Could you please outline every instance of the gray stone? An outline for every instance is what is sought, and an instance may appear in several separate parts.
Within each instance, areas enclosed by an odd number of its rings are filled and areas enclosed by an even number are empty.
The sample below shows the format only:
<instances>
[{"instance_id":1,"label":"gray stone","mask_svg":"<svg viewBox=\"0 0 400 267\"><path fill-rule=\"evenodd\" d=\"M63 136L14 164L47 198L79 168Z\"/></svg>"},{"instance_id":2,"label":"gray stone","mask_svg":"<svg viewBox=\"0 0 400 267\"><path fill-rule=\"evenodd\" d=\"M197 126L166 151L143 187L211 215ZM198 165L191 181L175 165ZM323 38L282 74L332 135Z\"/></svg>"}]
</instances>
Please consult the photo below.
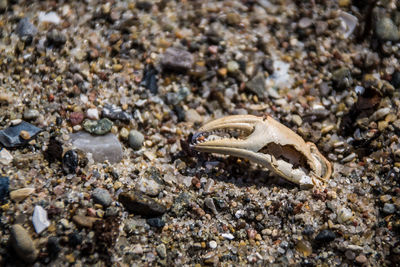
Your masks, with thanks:
<instances>
[{"instance_id":1,"label":"gray stone","mask_svg":"<svg viewBox=\"0 0 400 267\"><path fill-rule=\"evenodd\" d=\"M28 18L22 18L19 22L16 28L16 32L20 39L25 42L29 43L32 42L33 37L37 34L37 28L32 24L30 22Z\"/></svg>"},{"instance_id":2,"label":"gray stone","mask_svg":"<svg viewBox=\"0 0 400 267\"><path fill-rule=\"evenodd\" d=\"M27 122L23 121L20 124L9 127L8 128L4 130L0 130L0 142L3 146L8 148L12 148L24 145L27 143L38 134L41 130L41 129ZM20 135L21 131L25 131L31 137L28 139L23 139Z\"/></svg>"},{"instance_id":3,"label":"gray stone","mask_svg":"<svg viewBox=\"0 0 400 267\"><path fill-rule=\"evenodd\" d=\"M103 119L96 121L88 119L84 121L82 125L85 130L86 131L92 134L98 135L102 135L106 134L111 131L111 129L113 125L112 121L106 118L103 118Z\"/></svg>"},{"instance_id":4,"label":"gray stone","mask_svg":"<svg viewBox=\"0 0 400 267\"><path fill-rule=\"evenodd\" d=\"M38 110L32 109L28 109L24 111L23 118L26 120L33 120L39 117L40 114Z\"/></svg>"},{"instance_id":5,"label":"gray stone","mask_svg":"<svg viewBox=\"0 0 400 267\"><path fill-rule=\"evenodd\" d=\"M395 205L390 203L385 203L383 208L383 212L387 214L393 214L396 210Z\"/></svg>"},{"instance_id":6,"label":"gray stone","mask_svg":"<svg viewBox=\"0 0 400 267\"><path fill-rule=\"evenodd\" d=\"M123 109L114 105L106 104L103 109L102 113L103 117L110 118L108 119L114 120L129 121L132 119L132 115L122 110Z\"/></svg>"},{"instance_id":7,"label":"gray stone","mask_svg":"<svg viewBox=\"0 0 400 267\"><path fill-rule=\"evenodd\" d=\"M38 255L38 252L32 239L27 231L21 225L17 224L11 226L10 232L11 234L10 239L10 243L19 257L25 262L28 263L33 263L36 259Z\"/></svg>"},{"instance_id":8,"label":"gray stone","mask_svg":"<svg viewBox=\"0 0 400 267\"><path fill-rule=\"evenodd\" d=\"M347 68L344 67L337 70L332 73L332 77L333 87L338 90L341 90L349 88L352 84L353 82L350 70Z\"/></svg>"},{"instance_id":9,"label":"gray stone","mask_svg":"<svg viewBox=\"0 0 400 267\"><path fill-rule=\"evenodd\" d=\"M102 205L102 206L107 207L112 203L112 199L111 196L108 191L102 188L97 188L93 191L92 195L94 202L95 202Z\"/></svg>"},{"instance_id":10,"label":"gray stone","mask_svg":"<svg viewBox=\"0 0 400 267\"><path fill-rule=\"evenodd\" d=\"M130 147L134 149L134 150L138 150L141 148L144 141L144 135L138 131L134 130L131 130L129 133L128 140Z\"/></svg>"},{"instance_id":11,"label":"gray stone","mask_svg":"<svg viewBox=\"0 0 400 267\"><path fill-rule=\"evenodd\" d=\"M375 26L375 33L378 38L382 41L392 41L396 42L396 41L400 40L400 33L398 28L395 24L391 19L387 17L384 17L377 20Z\"/></svg>"},{"instance_id":12,"label":"gray stone","mask_svg":"<svg viewBox=\"0 0 400 267\"><path fill-rule=\"evenodd\" d=\"M251 92L255 93L258 97L258 98L263 99L266 91L266 83L264 75L261 71L260 73L259 73L255 76L248 82L247 82L246 86Z\"/></svg>"},{"instance_id":13,"label":"gray stone","mask_svg":"<svg viewBox=\"0 0 400 267\"><path fill-rule=\"evenodd\" d=\"M45 209L42 207L38 205L36 206L35 206L32 218L32 222L35 229L36 233L40 234L42 232L47 228L50 226L50 222L47 217L47 213Z\"/></svg>"},{"instance_id":14,"label":"gray stone","mask_svg":"<svg viewBox=\"0 0 400 267\"><path fill-rule=\"evenodd\" d=\"M141 176L139 178L136 182L135 185L135 189L136 189L147 195L152 196L156 196L162 191L164 187L163 182L160 177L160 172L155 168L153 167L148 170Z\"/></svg>"},{"instance_id":15,"label":"gray stone","mask_svg":"<svg viewBox=\"0 0 400 267\"><path fill-rule=\"evenodd\" d=\"M103 162L107 160L111 163L116 163L121 161L123 154L122 147L118 139L115 135L110 133L102 136L94 136L88 133L84 132L79 132L71 134L72 144L77 148L87 153L91 153L94 161L99 162Z\"/></svg>"},{"instance_id":16,"label":"gray stone","mask_svg":"<svg viewBox=\"0 0 400 267\"><path fill-rule=\"evenodd\" d=\"M192 54L185 50L177 48L172 48L173 47L166 49L166 50L162 57L161 62L162 67L166 70L170 71L181 72L185 72L191 68L193 64L194 60Z\"/></svg>"},{"instance_id":17,"label":"gray stone","mask_svg":"<svg viewBox=\"0 0 400 267\"><path fill-rule=\"evenodd\" d=\"M213 199L209 197L207 197L204 201L204 203L208 209L212 211L214 215L215 214L218 214L218 212L215 206Z\"/></svg>"},{"instance_id":18,"label":"gray stone","mask_svg":"<svg viewBox=\"0 0 400 267\"><path fill-rule=\"evenodd\" d=\"M167 257L167 253L165 244L161 244L157 246L156 249L158 255L163 259Z\"/></svg>"}]
</instances>

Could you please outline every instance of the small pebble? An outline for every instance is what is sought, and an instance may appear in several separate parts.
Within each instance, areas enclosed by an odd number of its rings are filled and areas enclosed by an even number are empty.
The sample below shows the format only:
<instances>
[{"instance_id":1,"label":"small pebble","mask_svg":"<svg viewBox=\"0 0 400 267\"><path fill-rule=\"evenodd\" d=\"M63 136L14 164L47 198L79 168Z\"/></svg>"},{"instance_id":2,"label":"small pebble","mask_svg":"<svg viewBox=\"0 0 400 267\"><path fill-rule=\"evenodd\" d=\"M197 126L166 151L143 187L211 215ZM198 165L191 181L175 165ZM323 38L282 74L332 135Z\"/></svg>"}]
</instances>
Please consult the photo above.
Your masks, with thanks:
<instances>
[{"instance_id":1,"label":"small pebble","mask_svg":"<svg viewBox=\"0 0 400 267\"><path fill-rule=\"evenodd\" d=\"M358 255L355 259L356 262L360 264L364 264L367 263L367 259L365 255L363 254L359 254L361 255Z\"/></svg>"},{"instance_id":2,"label":"small pebble","mask_svg":"<svg viewBox=\"0 0 400 267\"><path fill-rule=\"evenodd\" d=\"M166 211L166 207L149 197L139 192L132 191L129 193L121 193L118 199L128 211L133 213L138 214L149 217L155 217L163 215Z\"/></svg>"},{"instance_id":3,"label":"small pebble","mask_svg":"<svg viewBox=\"0 0 400 267\"><path fill-rule=\"evenodd\" d=\"M47 228L50 226L50 222L47 217L47 211L42 207L38 205L36 206L35 206L32 218L32 222L35 229L36 233L40 234L42 232Z\"/></svg>"},{"instance_id":4,"label":"small pebble","mask_svg":"<svg viewBox=\"0 0 400 267\"><path fill-rule=\"evenodd\" d=\"M109 207L112 202L112 200L111 196L107 190L102 188L97 188L93 191L92 195L94 202L99 204L105 207Z\"/></svg>"},{"instance_id":5,"label":"small pebble","mask_svg":"<svg viewBox=\"0 0 400 267\"><path fill-rule=\"evenodd\" d=\"M7 195L8 195L9 189L9 177L0 176L0 203L2 203Z\"/></svg>"},{"instance_id":6,"label":"small pebble","mask_svg":"<svg viewBox=\"0 0 400 267\"><path fill-rule=\"evenodd\" d=\"M33 120L39 117L40 114L38 110L33 109L29 109L24 112L23 117L26 120Z\"/></svg>"},{"instance_id":7,"label":"small pebble","mask_svg":"<svg viewBox=\"0 0 400 267\"><path fill-rule=\"evenodd\" d=\"M86 116L90 119L94 120L98 120L99 118L99 113L97 109L98 108L90 108L92 109L88 109L86 112Z\"/></svg>"},{"instance_id":8,"label":"small pebble","mask_svg":"<svg viewBox=\"0 0 400 267\"><path fill-rule=\"evenodd\" d=\"M154 218L149 218L146 220L147 224L148 224L153 227L160 228L161 228L165 226L165 223L162 219L158 217Z\"/></svg>"},{"instance_id":9,"label":"small pebble","mask_svg":"<svg viewBox=\"0 0 400 267\"><path fill-rule=\"evenodd\" d=\"M144 140L144 135L140 132L135 130L131 130L129 133L128 137L128 141L131 148L135 149L133 150L138 150L142 147Z\"/></svg>"},{"instance_id":10,"label":"small pebble","mask_svg":"<svg viewBox=\"0 0 400 267\"><path fill-rule=\"evenodd\" d=\"M166 50L162 57L161 61L161 65L162 65L164 69L171 71L180 72L185 72L191 68L194 62L193 56L189 52L179 48L173 48L171 47Z\"/></svg>"},{"instance_id":11,"label":"small pebble","mask_svg":"<svg viewBox=\"0 0 400 267\"><path fill-rule=\"evenodd\" d=\"M20 202L22 201L34 192L36 190L33 188L23 188L15 190L14 190L10 192L10 199L16 202Z\"/></svg>"},{"instance_id":12,"label":"small pebble","mask_svg":"<svg viewBox=\"0 0 400 267\"><path fill-rule=\"evenodd\" d=\"M10 243L14 249L15 251L22 260L27 263L33 263L36 259L38 255L38 252L32 239L28 232L22 226L18 224L15 224L10 227Z\"/></svg>"},{"instance_id":13,"label":"small pebble","mask_svg":"<svg viewBox=\"0 0 400 267\"><path fill-rule=\"evenodd\" d=\"M6 149L4 148L0 148L0 164L7 166L8 165L13 161L13 157L10 152Z\"/></svg>"},{"instance_id":14,"label":"small pebble","mask_svg":"<svg viewBox=\"0 0 400 267\"><path fill-rule=\"evenodd\" d=\"M395 205L390 203L385 203L383 208L383 212L387 214L391 214L395 213L396 209Z\"/></svg>"},{"instance_id":15,"label":"small pebble","mask_svg":"<svg viewBox=\"0 0 400 267\"><path fill-rule=\"evenodd\" d=\"M31 137L28 131L23 130L21 131L20 132L20 137L25 140L29 140Z\"/></svg>"},{"instance_id":16,"label":"small pebble","mask_svg":"<svg viewBox=\"0 0 400 267\"><path fill-rule=\"evenodd\" d=\"M86 216L80 215L77 215L73 216L72 220L79 226L87 228L92 228L95 221L100 220L100 219L93 217Z\"/></svg>"},{"instance_id":17,"label":"small pebble","mask_svg":"<svg viewBox=\"0 0 400 267\"><path fill-rule=\"evenodd\" d=\"M106 118L103 118L103 119L96 121L88 119L83 122L82 126L85 130L86 131L92 134L99 135L104 135L109 132L110 132L113 125L112 121Z\"/></svg>"},{"instance_id":18,"label":"small pebble","mask_svg":"<svg viewBox=\"0 0 400 267\"><path fill-rule=\"evenodd\" d=\"M311 243L305 240L299 240L296 245L296 250L303 254L306 257L310 256L312 253L312 248Z\"/></svg>"},{"instance_id":19,"label":"small pebble","mask_svg":"<svg viewBox=\"0 0 400 267\"><path fill-rule=\"evenodd\" d=\"M213 240L212 239L209 243L209 247L212 249L218 248L217 247L217 242Z\"/></svg>"},{"instance_id":20,"label":"small pebble","mask_svg":"<svg viewBox=\"0 0 400 267\"><path fill-rule=\"evenodd\" d=\"M167 253L165 244L161 244L157 246L156 249L158 255L163 259L167 257Z\"/></svg>"},{"instance_id":21,"label":"small pebble","mask_svg":"<svg viewBox=\"0 0 400 267\"><path fill-rule=\"evenodd\" d=\"M327 243L333 241L336 237L335 233L330 230L326 229L318 233L319 234L315 237L315 241L323 243Z\"/></svg>"}]
</instances>

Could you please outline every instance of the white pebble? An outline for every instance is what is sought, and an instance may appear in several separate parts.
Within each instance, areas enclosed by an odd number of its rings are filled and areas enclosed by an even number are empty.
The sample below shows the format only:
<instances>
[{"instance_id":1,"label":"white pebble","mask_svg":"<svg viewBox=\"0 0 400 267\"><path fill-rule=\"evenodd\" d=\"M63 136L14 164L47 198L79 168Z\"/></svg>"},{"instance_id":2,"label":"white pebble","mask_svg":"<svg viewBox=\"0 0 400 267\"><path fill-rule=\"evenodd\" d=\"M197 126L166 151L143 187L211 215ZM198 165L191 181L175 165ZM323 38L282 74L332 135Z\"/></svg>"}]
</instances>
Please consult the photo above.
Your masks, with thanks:
<instances>
[{"instance_id":1,"label":"white pebble","mask_svg":"<svg viewBox=\"0 0 400 267\"><path fill-rule=\"evenodd\" d=\"M209 246L212 250L213 249L217 248L217 242L213 240L209 242Z\"/></svg>"},{"instance_id":2,"label":"white pebble","mask_svg":"<svg viewBox=\"0 0 400 267\"><path fill-rule=\"evenodd\" d=\"M98 108L90 108L92 109L88 109L86 113L86 116L90 119L95 120L99 120L99 113L97 109Z\"/></svg>"},{"instance_id":3,"label":"white pebble","mask_svg":"<svg viewBox=\"0 0 400 267\"><path fill-rule=\"evenodd\" d=\"M35 206L32 218L33 225L35 229L36 233L40 234L42 232L47 228L50 226L50 222L47 217L47 212L41 206L37 205L38 206Z\"/></svg>"},{"instance_id":4,"label":"white pebble","mask_svg":"<svg viewBox=\"0 0 400 267\"><path fill-rule=\"evenodd\" d=\"M351 219L353 215L351 210L346 208L343 208L339 210L337 216L338 214L338 221L339 223L343 223Z\"/></svg>"},{"instance_id":5,"label":"white pebble","mask_svg":"<svg viewBox=\"0 0 400 267\"><path fill-rule=\"evenodd\" d=\"M230 233L222 233L221 236L226 239L233 240L234 238L234 236Z\"/></svg>"}]
</instances>

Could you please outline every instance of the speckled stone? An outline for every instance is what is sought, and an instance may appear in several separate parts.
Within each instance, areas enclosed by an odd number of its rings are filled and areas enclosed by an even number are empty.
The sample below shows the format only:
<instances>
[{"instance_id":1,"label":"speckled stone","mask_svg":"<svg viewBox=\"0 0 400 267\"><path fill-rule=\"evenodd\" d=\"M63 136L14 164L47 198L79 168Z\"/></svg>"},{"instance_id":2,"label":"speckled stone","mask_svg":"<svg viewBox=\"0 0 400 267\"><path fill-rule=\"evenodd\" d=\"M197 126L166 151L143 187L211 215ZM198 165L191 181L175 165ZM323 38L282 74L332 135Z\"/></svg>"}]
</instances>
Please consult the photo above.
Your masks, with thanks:
<instances>
[{"instance_id":1,"label":"speckled stone","mask_svg":"<svg viewBox=\"0 0 400 267\"><path fill-rule=\"evenodd\" d=\"M107 207L112 203L112 199L111 196L107 190L102 188L96 188L93 192L92 194L93 200L97 203L101 204L102 206Z\"/></svg>"},{"instance_id":2,"label":"speckled stone","mask_svg":"<svg viewBox=\"0 0 400 267\"><path fill-rule=\"evenodd\" d=\"M131 130L129 133L128 137L128 141L131 148L135 149L133 150L138 150L142 147L144 140L144 135L140 132L135 130Z\"/></svg>"},{"instance_id":3,"label":"speckled stone","mask_svg":"<svg viewBox=\"0 0 400 267\"><path fill-rule=\"evenodd\" d=\"M22 260L27 263L33 263L36 259L38 255L38 252L32 239L29 234L27 230L22 227L24 226L17 224L11 226L10 231L11 236L10 237L10 242L15 251Z\"/></svg>"}]
</instances>

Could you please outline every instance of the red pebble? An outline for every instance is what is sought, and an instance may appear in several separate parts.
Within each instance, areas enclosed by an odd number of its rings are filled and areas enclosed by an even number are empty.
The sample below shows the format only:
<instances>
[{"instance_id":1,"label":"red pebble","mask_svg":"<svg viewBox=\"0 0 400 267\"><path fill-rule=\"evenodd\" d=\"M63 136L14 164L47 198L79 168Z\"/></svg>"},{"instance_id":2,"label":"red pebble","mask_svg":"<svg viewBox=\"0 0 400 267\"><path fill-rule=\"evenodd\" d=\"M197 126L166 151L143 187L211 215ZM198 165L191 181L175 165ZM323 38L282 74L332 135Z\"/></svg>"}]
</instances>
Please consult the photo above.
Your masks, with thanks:
<instances>
[{"instance_id":1,"label":"red pebble","mask_svg":"<svg viewBox=\"0 0 400 267\"><path fill-rule=\"evenodd\" d=\"M73 112L71 113L69 118L72 125L73 126L80 124L83 120L84 118L84 114L80 112Z\"/></svg>"}]
</instances>

